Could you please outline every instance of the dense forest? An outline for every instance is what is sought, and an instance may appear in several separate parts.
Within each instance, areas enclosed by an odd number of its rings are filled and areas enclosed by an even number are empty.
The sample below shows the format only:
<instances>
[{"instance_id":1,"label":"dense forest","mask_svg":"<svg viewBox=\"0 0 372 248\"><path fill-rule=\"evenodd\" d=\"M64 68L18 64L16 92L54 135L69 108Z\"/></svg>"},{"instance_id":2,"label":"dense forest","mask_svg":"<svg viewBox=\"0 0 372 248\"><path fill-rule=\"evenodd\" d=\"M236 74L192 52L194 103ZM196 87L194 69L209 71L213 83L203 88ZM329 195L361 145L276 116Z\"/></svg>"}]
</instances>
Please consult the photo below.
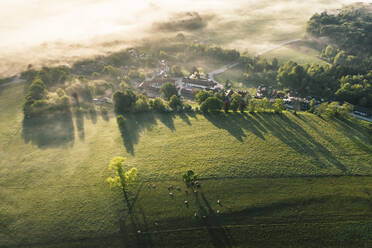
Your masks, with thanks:
<instances>
[{"instance_id":1,"label":"dense forest","mask_svg":"<svg viewBox=\"0 0 372 248\"><path fill-rule=\"evenodd\" d=\"M328 14L326 11L320 14L316 14L308 21L307 31L309 34L318 38L324 37L328 37L328 45L322 50L321 57L331 64L329 66L311 66L307 65L301 68L297 65L289 64L279 70L279 81L286 85L291 85L303 93L324 96L341 101L346 101L358 105L370 108L372 107L372 4L358 4L346 7L340 10L335 14ZM302 79L297 81L297 83L292 82L297 79Z\"/></svg>"}]
</instances>

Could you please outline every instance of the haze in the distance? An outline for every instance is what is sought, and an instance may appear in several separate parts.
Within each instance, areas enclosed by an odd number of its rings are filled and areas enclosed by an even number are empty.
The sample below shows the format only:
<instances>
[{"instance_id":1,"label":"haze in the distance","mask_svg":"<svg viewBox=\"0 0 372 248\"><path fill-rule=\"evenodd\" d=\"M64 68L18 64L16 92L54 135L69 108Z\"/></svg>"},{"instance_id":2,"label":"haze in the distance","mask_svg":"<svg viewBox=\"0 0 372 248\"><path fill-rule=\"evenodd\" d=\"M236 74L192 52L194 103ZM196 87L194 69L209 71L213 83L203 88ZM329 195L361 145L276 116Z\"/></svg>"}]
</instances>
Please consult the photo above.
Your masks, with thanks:
<instances>
[{"instance_id":1,"label":"haze in the distance","mask_svg":"<svg viewBox=\"0 0 372 248\"><path fill-rule=\"evenodd\" d=\"M134 1L124 0L67 0L63 1L51 0L0 0L0 75L10 74L18 71L28 64L67 62L86 56L105 53L119 49L124 44L129 45L132 41L143 38L157 36L158 31L152 30L152 23L166 21L176 13L191 11L197 12L202 16L207 15L212 17L209 21L205 31L205 37L217 38L228 37L221 44L227 46L232 46L246 50L258 50L280 41L293 38L301 38L306 21L313 13L329 9L337 8L343 5L359 1L351 0L337 0L333 1L323 0L296 1L284 0L197 0L138 0ZM112 46L106 44L115 40L122 40L123 44Z\"/></svg>"}]
</instances>

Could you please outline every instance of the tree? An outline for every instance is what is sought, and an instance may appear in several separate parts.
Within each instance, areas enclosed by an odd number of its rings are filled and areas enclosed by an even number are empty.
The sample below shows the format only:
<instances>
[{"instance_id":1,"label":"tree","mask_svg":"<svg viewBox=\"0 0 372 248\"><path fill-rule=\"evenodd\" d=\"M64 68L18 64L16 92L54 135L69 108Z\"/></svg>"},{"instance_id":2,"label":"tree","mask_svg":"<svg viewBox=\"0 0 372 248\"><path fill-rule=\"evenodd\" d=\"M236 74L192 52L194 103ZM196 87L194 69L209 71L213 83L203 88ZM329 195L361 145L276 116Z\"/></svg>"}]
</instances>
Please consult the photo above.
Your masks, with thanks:
<instances>
[{"instance_id":1,"label":"tree","mask_svg":"<svg viewBox=\"0 0 372 248\"><path fill-rule=\"evenodd\" d=\"M114 93L113 98L115 112L118 114L133 112L135 109L137 98L136 94L134 92L130 90L125 90L124 92L118 91Z\"/></svg>"},{"instance_id":2,"label":"tree","mask_svg":"<svg viewBox=\"0 0 372 248\"><path fill-rule=\"evenodd\" d=\"M191 170L188 170L183 176L183 180L185 183L187 187L193 187L198 178L197 174L193 173L195 172Z\"/></svg>"},{"instance_id":3,"label":"tree","mask_svg":"<svg viewBox=\"0 0 372 248\"><path fill-rule=\"evenodd\" d=\"M169 99L174 95L178 96L178 92L176 86L172 83L165 83L161 88L160 93L161 91L161 95L167 100L171 100Z\"/></svg>"},{"instance_id":4,"label":"tree","mask_svg":"<svg viewBox=\"0 0 372 248\"><path fill-rule=\"evenodd\" d=\"M314 113L315 109L316 101L313 97L310 102L310 107L309 111L310 113Z\"/></svg>"},{"instance_id":5,"label":"tree","mask_svg":"<svg viewBox=\"0 0 372 248\"><path fill-rule=\"evenodd\" d=\"M174 111L178 111L178 112L182 110L183 106L183 104L181 98L179 96L173 95L170 100L169 103L169 107Z\"/></svg>"},{"instance_id":6,"label":"tree","mask_svg":"<svg viewBox=\"0 0 372 248\"><path fill-rule=\"evenodd\" d=\"M151 106L154 111L159 112L165 112L166 108L163 102L164 101L159 98L157 98L152 102L152 106Z\"/></svg>"},{"instance_id":7,"label":"tree","mask_svg":"<svg viewBox=\"0 0 372 248\"><path fill-rule=\"evenodd\" d=\"M203 91L199 91L195 96L195 99L200 106L207 98L212 96L212 93L210 91L202 90Z\"/></svg>"},{"instance_id":8,"label":"tree","mask_svg":"<svg viewBox=\"0 0 372 248\"><path fill-rule=\"evenodd\" d=\"M219 99L216 97L208 97L201 105L200 107L201 111L205 113L210 112L216 112L220 111L223 105L223 102Z\"/></svg>"},{"instance_id":9,"label":"tree","mask_svg":"<svg viewBox=\"0 0 372 248\"><path fill-rule=\"evenodd\" d=\"M279 66L279 62L277 58L274 58L272 61L271 66L273 71L274 70L278 70Z\"/></svg>"},{"instance_id":10,"label":"tree","mask_svg":"<svg viewBox=\"0 0 372 248\"><path fill-rule=\"evenodd\" d=\"M351 104L345 103L339 108L338 107L338 111L341 116L345 118L349 117L350 114L353 110L353 106Z\"/></svg>"},{"instance_id":11,"label":"tree","mask_svg":"<svg viewBox=\"0 0 372 248\"><path fill-rule=\"evenodd\" d=\"M285 107L283 99L275 99L275 101L273 105L275 113L282 113L282 112L285 108Z\"/></svg>"},{"instance_id":12,"label":"tree","mask_svg":"<svg viewBox=\"0 0 372 248\"><path fill-rule=\"evenodd\" d=\"M136 101L135 108L135 112L139 113L148 112L149 110L149 106L147 102L147 99L145 97L141 97Z\"/></svg>"},{"instance_id":13,"label":"tree","mask_svg":"<svg viewBox=\"0 0 372 248\"><path fill-rule=\"evenodd\" d=\"M27 96L29 96L34 100L39 100L43 99L46 95L46 88L43 82L40 78L36 78L33 82L29 88Z\"/></svg>"},{"instance_id":14,"label":"tree","mask_svg":"<svg viewBox=\"0 0 372 248\"><path fill-rule=\"evenodd\" d=\"M235 112L238 110L238 109L242 101L242 96L240 94L234 93L232 96L231 104L230 106L234 113Z\"/></svg>"},{"instance_id":15,"label":"tree","mask_svg":"<svg viewBox=\"0 0 372 248\"><path fill-rule=\"evenodd\" d=\"M122 157L114 157L111 161L109 165L109 169L114 173L114 175L107 178L107 182L109 183L111 187L120 187L125 191L126 191L128 187L134 183L137 177L137 173L138 173L137 169L134 167L130 168L125 164L126 160L126 158Z\"/></svg>"}]
</instances>

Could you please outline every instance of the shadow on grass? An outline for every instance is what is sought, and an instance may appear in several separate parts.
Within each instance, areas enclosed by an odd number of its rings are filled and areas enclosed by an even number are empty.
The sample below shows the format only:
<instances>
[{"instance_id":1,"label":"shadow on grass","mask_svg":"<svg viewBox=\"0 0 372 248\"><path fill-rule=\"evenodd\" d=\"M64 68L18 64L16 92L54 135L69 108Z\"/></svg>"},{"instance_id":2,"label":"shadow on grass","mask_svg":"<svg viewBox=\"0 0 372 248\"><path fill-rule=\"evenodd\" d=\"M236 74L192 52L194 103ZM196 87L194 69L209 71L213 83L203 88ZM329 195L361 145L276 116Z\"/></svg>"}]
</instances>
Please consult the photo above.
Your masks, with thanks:
<instances>
[{"instance_id":1,"label":"shadow on grass","mask_svg":"<svg viewBox=\"0 0 372 248\"><path fill-rule=\"evenodd\" d=\"M125 147L127 152L134 156L135 154L134 149L134 145L138 144L140 135L142 131L147 130L151 130L156 123L155 116L151 113L147 113L143 114L127 115L125 117L125 125L121 126L119 126L119 128L123 141Z\"/></svg>"},{"instance_id":2,"label":"shadow on grass","mask_svg":"<svg viewBox=\"0 0 372 248\"><path fill-rule=\"evenodd\" d=\"M371 199L360 197L353 197L337 195L324 195L324 196L305 198L291 198L271 203L254 206L232 213L226 214L226 221L233 221L238 224L244 224L246 218L253 219L259 217L280 216L284 217L276 217L267 220L272 223L274 219L277 222L287 222L298 221L302 218L310 218L315 222L314 216L306 215L301 216L300 211L309 208L317 209L321 208L324 209L333 208L337 209L340 208L338 212L335 212L330 215L322 216L318 217L324 221L328 218L338 218L341 216L347 217L344 215L349 211L341 208L344 206L357 206L365 208L369 208L372 202ZM351 214L355 218L366 219L365 215L360 215ZM263 220L257 220L261 222Z\"/></svg>"},{"instance_id":3,"label":"shadow on grass","mask_svg":"<svg viewBox=\"0 0 372 248\"><path fill-rule=\"evenodd\" d=\"M83 140L85 139L84 122L84 115L81 111L77 111L76 113L75 111L75 122L79 138L81 139L79 140Z\"/></svg>"},{"instance_id":4,"label":"shadow on grass","mask_svg":"<svg viewBox=\"0 0 372 248\"><path fill-rule=\"evenodd\" d=\"M177 115L166 113L156 113L158 114L150 113L144 113L140 114L125 114L125 125L119 128L123 141L125 147L127 152L133 156L135 155L134 146L138 144L141 133L146 130L151 130L156 125L158 119L162 123L169 129L172 131L176 130L174 123L174 119ZM182 116L188 120L186 115Z\"/></svg>"},{"instance_id":5,"label":"shadow on grass","mask_svg":"<svg viewBox=\"0 0 372 248\"><path fill-rule=\"evenodd\" d=\"M175 115L170 113L160 113L156 114L148 113L148 115L153 115L153 117L158 119L168 128L172 131L174 131L176 130L174 125L174 121Z\"/></svg>"},{"instance_id":6,"label":"shadow on grass","mask_svg":"<svg viewBox=\"0 0 372 248\"><path fill-rule=\"evenodd\" d=\"M221 113L206 114L205 117L215 126L220 129L223 129L229 132L230 136L231 135L238 140L238 141L243 142L243 138L247 137L243 130L244 122L243 124L244 118L241 116L236 115L238 114L226 114L221 112Z\"/></svg>"},{"instance_id":7,"label":"shadow on grass","mask_svg":"<svg viewBox=\"0 0 372 248\"><path fill-rule=\"evenodd\" d=\"M356 125L356 123L351 120L347 119L334 118L333 120L337 125L337 129L341 132L356 145L360 149L365 151L366 152L372 153L372 138L367 129L364 127L360 125Z\"/></svg>"},{"instance_id":8,"label":"shadow on grass","mask_svg":"<svg viewBox=\"0 0 372 248\"><path fill-rule=\"evenodd\" d=\"M31 143L36 145L40 148L64 147L69 147L73 145L74 141L74 128L71 111L66 113L56 113L33 118L31 119L23 119L23 125L22 136L25 143Z\"/></svg>"},{"instance_id":9,"label":"shadow on grass","mask_svg":"<svg viewBox=\"0 0 372 248\"><path fill-rule=\"evenodd\" d=\"M255 114L254 116L261 122L263 126L282 142L284 143L300 154L307 155L314 159L323 168L328 165L323 161L325 160L332 165L335 166L344 173L348 172L345 167L327 148L317 141L310 135L306 131L303 127L296 122L289 118L285 115L265 114Z\"/></svg>"},{"instance_id":10,"label":"shadow on grass","mask_svg":"<svg viewBox=\"0 0 372 248\"><path fill-rule=\"evenodd\" d=\"M289 118L284 114L264 113L255 113L251 114L243 113L219 113L215 114L204 115L212 124L218 128L226 130L231 135L239 141L242 142L247 135L252 134L265 141L265 133L269 133L273 135L282 142L290 147L297 152L309 156L316 161L321 167L325 167L329 164L335 166L344 173L346 173L346 168L326 147L316 140L296 121ZM350 137L354 143L358 145L363 149L371 149L366 146L364 148L361 143L357 140ZM353 130L349 127L353 133L358 132L358 130ZM343 125L348 125L346 121ZM302 115L299 119L303 119ZM349 133L348 135L354 135Z\"/></svg>"},{"instance_id":11,"label":"shadow on grass","mask_svg":"<svg viewBox=\"0 0 372 248\"><path fill-rule=\"evenodd\" d=\"M219 223L219 219L215 212L216 212L211 206L204 193L200 192L194 193L195 199L195 203L199 213L199 216L201 216L201 221L203 225L207 230L211 241L214 247L218 248L233 247L233 241L232 237L228 231Z\"/></svg>"},{"instance_id":12,"label":"shadow on grass","mask_svg":"<svg viewBox=\"0 0 372 248\"><path fill-rule=\"evenodd\" d=\"M127 190L123 188L121 189L123 194L124 199L124 203L127 207L128 213L120 222L120 230L122 238L123 243L123 247L134 247L141 248L154 247L154 244L152 238L148 221L142 207L140 206L134 207L136 201L138 196L142 189L143 185L142 183L135 196L131 197ZM129 238L129 233L135 234L135 242ZM128 218L131 224L127 225L126 222ZM127 229L130 225L131 229ZM141 219L138 217L142 217Z\"/></svg>"}]
</instances>

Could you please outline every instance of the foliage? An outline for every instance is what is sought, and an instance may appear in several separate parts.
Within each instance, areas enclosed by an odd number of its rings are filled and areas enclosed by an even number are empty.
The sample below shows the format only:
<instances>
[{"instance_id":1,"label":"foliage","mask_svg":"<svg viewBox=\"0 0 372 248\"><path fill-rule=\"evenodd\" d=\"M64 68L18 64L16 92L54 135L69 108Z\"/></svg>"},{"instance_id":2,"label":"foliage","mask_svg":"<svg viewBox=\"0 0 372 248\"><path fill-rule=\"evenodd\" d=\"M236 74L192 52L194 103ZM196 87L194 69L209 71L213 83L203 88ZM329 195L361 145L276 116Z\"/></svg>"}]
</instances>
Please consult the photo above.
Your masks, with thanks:
<instances>
[{"instance_id":1,"label":"foliage","mask_svg":"<svg viewBox=\"0 0 372 248\"><path fill-rule=\"evenodd\" d=\"M144 70L130 69L130 71L128 73L129 78L133 79L137 79L141 81L145 79L145 75L143 71Z\"/></svg>"},{"instance_id":2,"label":"foliage","mask_svg":"<svg viewBox=\"0 0 372 248\"><path fill-rule=\"evenodd\" d=\"M231 105L230 104L231 110L234 110L232 111L236 112L241 104L243 99L241 95L236 93L235 92L232 96Z\"/></svg>"},{"instance_id":3,"label":"foliage","mask_svg":"<svg viewBox=\"0 0 372 248\"><path fill-rule=\"evenodd\" d=\"M336 14L328 14L326 11L320 14L316 14L312 16L308 23L307 32L317 37L327 36L339 47L344 50L357 54L367 53L371 54L372 48L372 35L371 37L372 15L368 6L362 5L358 7L346 7ZM329 51L329 53L334 53L334 51Z\"/></svg>"},{"instance_id":4,"label":"foliage","mask_svg":"<svg viewBox=\"0 0 372 248\"><path fill-rule=\"evenodd\" d=\"M348 118L353 110L353 106L347 103L344 103L341 107L339 103L340 102L333 102L329 103L323 103L316 107L315 112L316 114L321 115L322 115L329 118L334 117L339 117Z\"/></svg>"},{"instance_id":5,"label":"foliage","mask_svg":"<svg viewBox=\"0 0 372 248\"><path fill-rule=\"evenodd\" d=\"M164 104L162 99L158 98L155 98L151 103L150 105L155 112L165 112L166 108Z\"/></svg>"},{"instance_id":6,"label":"foliage","mask_svg":"<svg viewBox=\"0 0 372 248\"><path fill-rule=\"evenodd\" d=\"M282 112L285 108L284 102L283 99L275 99L275 101L273 105L274 111L276 113L282 113Z\"/></svg>"},{"instance_id":7,"label":"foliage","mask_svg":"<svg viewBox=\"0 0 372 248\"><path fill-rule=\"evenodd\" d=\"M68 67L64 66L61 66L57 67L44 67L40 70L38 74L41 79L45 84L48 87L55 85L62 84L68 80L70 76L70 70Z\"/></svg>"},{"instance_id":8,"label":"foliage","mask_svg":"<svg viewBox=\"0 0 372 248\"><path fill-rule=\"evenodd\" d=\"M186 103L184 103L183 106L185 112L192 112L193 110L192 111L192 106L190 104Z\"/></svg>"},{"instance_id":9,"label":"foliage","mask_svg":"<svg viewBox=\"0 0 372 248\"><path fill-rule=\"evenodd\" d=\"M31 85L25 97L25 100L23 105L24 117L28 119L28 118L45 115L52 115L56 117L58 115L58 111L64 113L70 113L70 104L69 97L65 94L64 89L58 88L55 95L48 96L48 92L43 82L40 78L36 78Z\"/></svg>"},{"instance_id":10,"label":"foliage","mask_svg":"<svg viewBox=\"0 0 372 248\"><path fill-rule=\"evenodd\" d=\"M173 65L170 70L170 74L175 77L183 77L184 75L182 71L182 68L178 65Z\"/></svg>"},{"instance_id":11,"label":"foliage","mask_svg":"<svg viewBox=\"0 0 372 248\"><path fill-rule=\"evenodd\" d=\"M95 90L94 88L89 86L88 82L81 78L82 79L76 79L72 81L67 84L68 85L66 89L67 94L72 95L75 99L77 102L78 105L79 103L79 98L81 98L86 101L89 102L93 99L93 94Z\"/></svg>"},{"instance_id":12,"label":"foliage","mask_svg":"<svg viewBox=\"0 0 372 248\"><path fill-rule=\"evenodd\" d=\"M40 100L46 97L47 91L45 86L43 82L40 78L36 78L32 83L30 87L29 88L26 98L29 97L34 100Z\"/></svg>"},{"instance_id":13,"label":"foliage","mask_svg":"<svg viewBox=\"0 0 372 248\"><path fill-rule=\"evenodd\" d=\"M219 112L223 106L223 102L219 99L216 97L208 97L200 106L200 108L203 113L214 112Z\"/></svg>"},{"instance_id":14,"label":"foliage","mask_svg":"<svg viewBox=\"0 0 372 248\"><path fill-rule=\"evenodd\" d=\"M141 96L141 98L140 96L136 102L135 107L135 112L139 113L148 112L149 110L149 104L148 106L147 98L143 96Z\"/></svg>"},{"instance_id":15,"label":"foliage","mask_svg":"<svg viewBox=\"0 0 372 248\"><path fill-rule=\"evenodd\" d=\"M110 65L106 65L108 66L104 66L103 73L105 75L109 76L113 78L117 78L118 77L122 75L120 74L122 74L120 69Z\"/></svg>"},{"instance_id":16,"label":"foliage","mask_svg":"<svg viewBox=\"0 0 372 248\"><path fill-rule=\"evenodd\" d=\"M340 79L340 83L341 87L335 92L336 99L341 101L345 101L367 107L372 107L372 78L367 75L353 75L355 76L348 75Z\"/></svg>"},{"instance_id":17,"label":"foliage","mask_svg":"<svg viewBox=\"0 0 372 248\"><path fill-rule=\"evenodd\" d=\"M183 107L183 103L180 97L176 95L173 95L170 99L169 104L169 106L173 111L177 111L178 112L182 111Z\"/></svg>"},{"instance_id":18,"label":"foliage","mask_svg":"<svg viewBox=\"0 0 372 248\"><path fill-rule=\"evenodd\" d=\"M115 92L113 96L114 108L114 109L117 114L121 114L125 113L134 112L135 110L136 103L138 98L136 94L131 90L124 90L123 92L119 91Z\"/></svg>"},{"instance_id":19,"label":"foliage","mask_svg":"<svg viewBox=\"0 0 372 248\"><path fill-rule=\"evenodd\" d=\"M108 177L107 180L111 187L120 187L124 190L126 190L128 186L129 186L134 183L137 177L138 170L134 167L133 167L126 171L127 167L125 163L126 162L126 158L122 157L114 157L111 161L109 165L109 169L114 173L114 176Z\"/></svg>"},{"instance_id":20,"label":"foliage","mask_svg":"<svg viewBox=\"0 0 372 248\"><path fill-rule=\"evenodd\" d=\"M301 96L306 96L331 97L333 93L337 87L337 81L333 75L333 71L329 68L318 65L309 65L301 66L294 62L290 61L280 67L278 71L278 76L277 80L280 87L287 88Z\"/></svg>"},{"instance_id":21,"label":"foliage","mask_svg":"<svg viewBox=\"0 0 372 248\"><path fill-rule=\"evenodd\" d=\"M204 90L201 91L200 91L195 95L195 99L198 104L200 105L209 97L213 96L212 92Z\"/></svg>"},{"instance_id":22,"label":"foliage","mask_svg":"<svg viewBox=\"0 0 372 248\"><path fill-rule=\"evenodd\" d=\"M193 170L188 170L182 177L187 187L192 187L196 184L194 183L198 180L198 176L199 175L195 174Z\"/></svg>"},{"instance_id":23,"label":"foliage","mask_svg":"<svg viewBox=\"0 0 372 248\"><path fill-rule=\"evenodd\" d=\"M313 113L315 110L316 101L313 97L310 102L310 107L309 112Z\"/></svg>"},{"instance_id":24,"label":"foliage","mask_svg":"<svg viewBox=\"0 0 372 248\"><path fill-rule=\"evenodd\" d=\"M172 96L176 95L177 97L178 93L176 86L172 83L166 83L164 84L163 84L160 90L161 94L166 100L170 100Z\"/></svg>"}]
</instances>

